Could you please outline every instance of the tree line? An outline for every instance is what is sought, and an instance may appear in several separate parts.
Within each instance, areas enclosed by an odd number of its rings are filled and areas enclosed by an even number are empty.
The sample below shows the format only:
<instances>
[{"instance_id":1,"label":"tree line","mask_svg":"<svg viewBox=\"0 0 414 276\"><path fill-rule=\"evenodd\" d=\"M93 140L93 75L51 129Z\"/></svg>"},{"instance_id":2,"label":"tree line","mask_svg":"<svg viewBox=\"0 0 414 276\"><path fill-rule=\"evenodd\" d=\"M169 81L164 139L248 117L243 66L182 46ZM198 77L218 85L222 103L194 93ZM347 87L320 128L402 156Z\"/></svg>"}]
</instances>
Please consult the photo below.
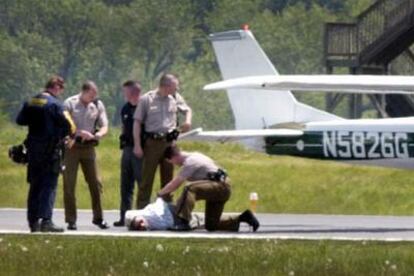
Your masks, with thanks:
<instances>
[{"instance_id":1,"label":"tree line","mask_svg":"<svg viewBox=\"0 0 414 276\"><path fill-rule=\"evenodd\" d=\"M14 118L22 101L40 90L49 76L57 73L64 77L67 83L65 97L78 93L82 81L89 79L95 81L100 89L100 96L106 105L113 124L119 123L119 110L123 102L120 86L126 79L139 79L146 91L155 87L159 76L164 72L177 73L181 81L182 93L194 110L194 126L202 126L207 129L232 128L233 121L226 95L222 93L207 94L201 90L203 85L220 79L213 51L207 37L209 33L239 28L243 24L248 23L260 43L281 74L323 73L322 53L323 22L350 19L371 4L371 0L177 0L10 0L0 0L0 112ZM319 107L324 107L323 97L302 96L304 101Z\"/></svg>"}]
</instances>

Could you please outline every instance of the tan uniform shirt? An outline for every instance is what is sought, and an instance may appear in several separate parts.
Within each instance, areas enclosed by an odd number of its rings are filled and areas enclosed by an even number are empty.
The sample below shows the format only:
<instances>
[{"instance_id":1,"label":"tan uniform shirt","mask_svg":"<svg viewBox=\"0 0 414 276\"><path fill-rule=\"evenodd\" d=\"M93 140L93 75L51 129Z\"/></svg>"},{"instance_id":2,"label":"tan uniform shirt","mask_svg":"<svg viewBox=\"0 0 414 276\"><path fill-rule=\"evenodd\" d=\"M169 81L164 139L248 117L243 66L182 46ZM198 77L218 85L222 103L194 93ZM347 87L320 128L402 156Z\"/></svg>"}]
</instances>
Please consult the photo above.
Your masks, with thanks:
<instances>
[{"instance_id":1,"label":"tan uniform shirt","mask_svg":"<svg viewBox=\"0 0 414 276\"><path fill-rule=\"evenodd\" d=\"M183 152L186 157L184 162L178 175L189 181L207 180L207 174L210 172L216 172L219 168L212 159L205 155L197 152L187 153Z\"/></svg>"},{"instance_id":2,"label":"tan uniform shirt","mask_svg":"<svg viewBox=\"0 0 414 276\"><path fill-rule=\"evenodd\" d=\"M64 105L65 109L69 112L73 119L76 125L78 130L85 130L94 133L95 129L95 122L98 127L108 126L108 121L106 111L104 106L102 102L98 101L96 105L92 102L85 106L80 100L80 94L70 97L64 101Z\"/></svg>"},{"instance_id":3,"label":"tan uniform shirt","mask_svg":"<svg viewBox=\"0 0 414 276\"><path fill-rule=\"evenodd\" d=\"M177 111L184 112L188 112L189 108L182 97L177 92L175 96L167 95L169 96L161 96L158 92L158 90L154 90L147 93L141 97L133 118L145 124L145 131L155 133L166 133L177 127Z\"/></svg>"},{"instance_id":4,"label":"tan uniform shirt","mask_svg":"<svg viewBox=\"0 0 414 276\"><path fill-rule=\"evenodd\" d=\"M177 92L176 92L173 97L175 98L177 105L178 111L184 113L185 113L190 109L183 97Z\"/></svg>"}]
</instances>

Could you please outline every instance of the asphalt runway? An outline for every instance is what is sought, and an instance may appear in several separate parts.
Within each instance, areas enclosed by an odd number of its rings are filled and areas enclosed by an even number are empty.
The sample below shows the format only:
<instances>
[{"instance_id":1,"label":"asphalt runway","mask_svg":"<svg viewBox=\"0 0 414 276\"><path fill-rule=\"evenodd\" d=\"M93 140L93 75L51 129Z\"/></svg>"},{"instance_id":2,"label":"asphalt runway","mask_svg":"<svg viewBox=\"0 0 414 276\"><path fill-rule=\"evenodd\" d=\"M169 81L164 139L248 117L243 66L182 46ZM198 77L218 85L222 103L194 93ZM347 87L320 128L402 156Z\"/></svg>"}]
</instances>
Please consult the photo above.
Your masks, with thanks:
<instances>
[{"instance_id":1,"label":"asphalt runway","mask_svg":"<svg viewBox=\"0 0 414 276\"><path fill-rule=\"evenodd\" d=\"M213 232L208 232L204 230L196 230L188 232L154 231L137 232L128 230L124 227L113 227L112 223L118 219L118 211L113 210L105 211L105 218L111 226L108 230L102 230L91 224L92 216L91 210L78 210L78 231L66 231L62 234L56 235L74 235L107 236L150 237L181 238L227 238L250 239L294 239L317 240L348 240L363 241L367 240L390 241L414 241L414 217L406 216L372 216L338 215L314 215L292 214L257 214L262 227L256 232L252 233L247 225L242 225L239 233ZM0 234L28 234L25 209L7 209L0 209ZM57 208L54 213L54 220L56 224L64 227L63 210Z\"/></svg>"}]
</instances>

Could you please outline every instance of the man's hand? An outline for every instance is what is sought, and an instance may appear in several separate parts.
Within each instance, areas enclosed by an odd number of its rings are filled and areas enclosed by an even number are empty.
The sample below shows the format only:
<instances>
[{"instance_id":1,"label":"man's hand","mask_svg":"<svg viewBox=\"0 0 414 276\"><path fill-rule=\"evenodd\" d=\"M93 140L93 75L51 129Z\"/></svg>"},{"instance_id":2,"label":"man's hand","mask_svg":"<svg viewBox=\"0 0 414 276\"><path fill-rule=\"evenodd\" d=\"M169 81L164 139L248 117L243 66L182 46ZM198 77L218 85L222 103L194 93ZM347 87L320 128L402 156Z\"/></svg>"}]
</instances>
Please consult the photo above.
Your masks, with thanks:
<instances>
[{"instance_id":1,"label":"man's hand","mask_svg":"<svg viewBox=\"0 0 414 276\"><path fill-rule=\"evenodd\" d=\"M180 186L186 179L179 175L177 175L177 176L163 187L157 194L157 196L162 195L164 196L172 193L180 187Z\"/></svg>"},{"instance_id":2,"label":"man's hand","mask_svg":"<svg viewBox=\"0 0 414 276\"><path fill-rule=\"evenodd\" d=\"M80 130L78 134L78 136L80 136L83 141L87 141L95 139L95 136L91 133L88 131L84 130Z\"/></svg>"},{"instance_id":3,"label":"man's hand","mask_svg":"<svg viewBox=\"0 0 414 276\"><path fill-rule=\"evenodd\" d=\"M94 138L96 140L100 140L102 137L103 136L99 133L95 133Z\"/></svg>"},{"instance_id":4,"label":"man's hand","mask_svg":"<svg viewBox=\"0 0 414 276\"><path fill-rule=\"evenodd\" d=\"M66 149L71 149L75 143L75 139L73 139L68 136L64 138L64 145Z\"/></svg>"},{"instance_id":5,"label":"man's hand","mask_svg":"<svg viewBox=\"0 0 414 276\"><path fill-rule=\"evenodd\" d=\"M167 202L171 200L170 194L166 194L162 195L159 191L157 194L157 198L158 197L162 199Z\"/></svg>"},{"instance_id":6,"label":"man's hand","mask_svg":"<svg viewBox=\"0 0 414 276\"><path fill-rule=\"evenodd\" d=\"M136 145L135 144L134 149L133 151L136 156L136 157L141 158L142 158L144 154L143 155L143 151L140 145Z\"/></svg>"},{"instance_id":7,"label":"man's hand","mask_svg":"<svg viewBox=\"0 0 414 276\"><path fill-rule=\"evenodd\" d=\"M191 128L191 124L189 123L185 123L181 125L180 129L182 133L188 132Z\"/></svg>"}]
</instances>

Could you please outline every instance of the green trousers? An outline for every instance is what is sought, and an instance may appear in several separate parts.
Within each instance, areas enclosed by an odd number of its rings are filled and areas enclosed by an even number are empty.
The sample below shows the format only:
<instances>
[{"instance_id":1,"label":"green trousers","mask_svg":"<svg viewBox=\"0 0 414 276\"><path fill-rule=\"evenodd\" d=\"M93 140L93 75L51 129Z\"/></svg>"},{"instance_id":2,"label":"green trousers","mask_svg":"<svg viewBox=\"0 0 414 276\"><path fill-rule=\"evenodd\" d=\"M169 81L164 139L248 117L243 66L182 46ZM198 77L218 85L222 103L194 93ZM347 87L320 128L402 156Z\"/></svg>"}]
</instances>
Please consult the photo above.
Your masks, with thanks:
<instances>
[{"instance_id":1,"label":"green trousers","mask_svg":"<svg viewBox=\"0 0 414 276\"><path fill-rule=\"evenodd\" d=\"M67 150L66 149L64 161L65 169L63 173L64 202L65 214L65 221L68 223L72 223L76 222L77 217L75 189L78 169L80 163L84 176L86 182L87 182L89 189L92 203L93 217L93 221L98 221L103 219L103 215L101 203L102 184L98 174L95 148L92 146L80 146L74 145L71 149Z\"/></svg>"},{"instance_id":2,"label":"green trousers","mask_svg":"<svg viewBox=\"0 0 414 276\"><path fill-rule=\"evenodd\" d=\"M181 218L187 221L191 221L191 213L197 200L206 200L205 209L205 226L206 230L211 231L219 230L226 231L238 231L240 222L239 224L238 216L222 216L225 203L230 198L231 192L231 188L229 181L223 182L218 182L206 180L190 182L185 185L185 186L183 191L176 204L176 215Z\"/></svg>"},{"instance_id":3,"label":"green trousers","mask_svg":"<svg viewBox=\"0 0 414 276\"><path fill-rule=\"evenodd\" d=\"M164 159L164 152L167 147L171 145L171 142L168 142L164 139L158 140L149 138L146 141L143 149L144 153L142 167L142 182L138 189L137 202L137 209L142 209L150 203L151 196L155 174L158 166L160 166L160 171L161 189L172 180L173 176L173 165ZM171 197L165 197L165 200L171 201Z\"/></svg>"}]
</instances>

